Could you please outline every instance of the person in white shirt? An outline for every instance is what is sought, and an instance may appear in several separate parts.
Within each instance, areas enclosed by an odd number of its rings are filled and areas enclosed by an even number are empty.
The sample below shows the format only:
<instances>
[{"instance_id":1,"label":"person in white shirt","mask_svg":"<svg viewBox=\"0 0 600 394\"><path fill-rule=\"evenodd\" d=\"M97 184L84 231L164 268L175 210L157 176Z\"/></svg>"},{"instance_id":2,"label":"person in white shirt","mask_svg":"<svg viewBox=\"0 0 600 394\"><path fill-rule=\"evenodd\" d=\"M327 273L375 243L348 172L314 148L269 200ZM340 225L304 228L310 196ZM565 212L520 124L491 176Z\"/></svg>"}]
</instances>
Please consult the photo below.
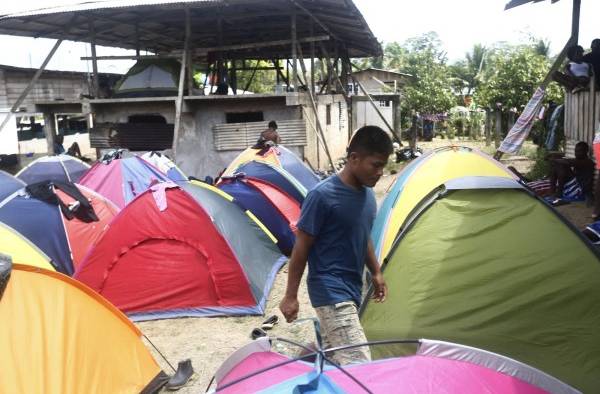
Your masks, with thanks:
<instances>
[{"instance_id":1,"label":"person in white shirt","mask_svg":"<svg viewBox=\"0 0 600 394\"><path fill-rule=\"evenodd\" d=\"M565 73L557 71L553 74L553 80L568 89L573 93L586 89L588 87L592 73L592 68L589 63L584 62L583 59L584 50L581 46L576 45L569 48L567 54L569 61L565 68Z\"/></svg>"}]
</instances>

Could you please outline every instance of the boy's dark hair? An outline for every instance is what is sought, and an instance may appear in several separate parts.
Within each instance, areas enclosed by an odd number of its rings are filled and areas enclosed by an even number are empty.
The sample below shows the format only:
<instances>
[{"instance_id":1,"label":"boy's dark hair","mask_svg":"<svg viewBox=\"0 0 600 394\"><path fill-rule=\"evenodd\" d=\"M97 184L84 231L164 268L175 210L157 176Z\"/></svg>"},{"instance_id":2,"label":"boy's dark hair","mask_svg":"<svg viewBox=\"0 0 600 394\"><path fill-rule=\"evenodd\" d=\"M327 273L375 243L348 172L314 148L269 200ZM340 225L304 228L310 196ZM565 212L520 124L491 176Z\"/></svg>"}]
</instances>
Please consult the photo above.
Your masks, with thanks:
<instances>
[{"instance_id":1,"label":"boy's dark hair","mask_svg":"<svg viewBox=\"0 0 600 394\"><path fill-rule=\"evenodd\" d=\"M575 145L575 149L584 149L586 153L588 153L590 152L590 148L588 143L584 141L580 141Z\"/></svg>"},{"instance_id":2,"label":"boy's dark hair","mask_svg":"<svg viewBox=\"0 0 600 394\"><path fill-rule=\"evenodd\" d=\"M567 57L572 61L577 52L583 52L583 47L582 47L579 45L574 45L570 47L569 47L567 51Z\"/></svg>"},{"instance_id":3,"label":"boy's dark hair","mask_svg":"<svg viewBox=\"0 0 600 394\"><path fill-rule=\"evenodd\" d=\"M376 126L364 126L358 129L352 138L347 149L347 155L349 155L353 152L369 155L370 154L380 154L389 155L393 153L393 145L390 137L384 130Z\"/></svg>"},{"instance_id":4,"label":"boy's dark hair","mask_svg":"<svg viewBox=\"0 0 600 394\"><path fill-rule=\"evenodd\" d=\"M270 121L268 124L268 128L276 130L278 127L277 123L274 121Z\"/></svg>"}]
</instances>

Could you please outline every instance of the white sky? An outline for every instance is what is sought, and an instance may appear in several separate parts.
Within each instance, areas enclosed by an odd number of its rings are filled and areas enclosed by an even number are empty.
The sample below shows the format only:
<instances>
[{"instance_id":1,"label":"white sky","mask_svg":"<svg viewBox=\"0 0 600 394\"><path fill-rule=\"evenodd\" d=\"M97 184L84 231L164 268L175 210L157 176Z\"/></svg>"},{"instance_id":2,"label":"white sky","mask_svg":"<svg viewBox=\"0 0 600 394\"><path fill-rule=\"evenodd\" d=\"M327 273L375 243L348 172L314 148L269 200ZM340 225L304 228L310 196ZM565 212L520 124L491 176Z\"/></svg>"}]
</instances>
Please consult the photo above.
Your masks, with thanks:
<instances>
[{"instance_id":1,"label":"white sky","mask_svg":"<svg viewBox=\"0 0 600 394\"><path fill-rule=\"evenodd\" d=\"M504 6L509 0L354 0L378 39L385 42L400 41L430 31L436 31L443 42L451 61L461 58L476 42L488 45L500 41L515 43L524 42L528 33L551 41L551 51L556 54L570 36L572 0L562 0L554 4L549 1L526 5L504 12ZM38 67L53 45L53 40L6 36L0 35L0 63L24 67ZM64 42L47 69L88 71L91 66L78 58L89 53L89 44ZM580 32L580 43L587 48L592 39L600 36L597 19L600 14L600 0L582 0ZM0 15L23 10L77 3L77 0L22 0L10 3L6 0L0 0ZM98 64L101 72L125 72L133 63L128 61L103 61ZM128 53L123 50L99 47L98 55Z\"/></svg>"}]
</instances>

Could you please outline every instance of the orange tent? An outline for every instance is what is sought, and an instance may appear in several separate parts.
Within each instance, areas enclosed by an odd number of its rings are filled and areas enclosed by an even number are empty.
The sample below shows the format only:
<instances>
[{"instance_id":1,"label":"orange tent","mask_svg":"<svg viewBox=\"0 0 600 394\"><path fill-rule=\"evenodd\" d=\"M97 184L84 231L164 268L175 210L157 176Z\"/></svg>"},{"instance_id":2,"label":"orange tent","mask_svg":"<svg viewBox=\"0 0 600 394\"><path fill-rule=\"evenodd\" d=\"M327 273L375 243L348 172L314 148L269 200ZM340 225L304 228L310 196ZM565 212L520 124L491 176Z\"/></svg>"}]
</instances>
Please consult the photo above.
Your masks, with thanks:
<instances>
[{"instance_id":1,"label":"orange tent","mask_svg":"<svg viewBox=\"0 0 600 394\"><path fill-rule=\"evenodd\" d=\"M0 258L0 352L0 370L4 371L0 380L0 393L51 393L61 394L94 392L101 393L133 393L158 391L168 378L155 361L141 340L141 333L123 314L103 298L84 285L62 274L26 265L11 266L10 262Z\"/></svg>"}]
</instances>

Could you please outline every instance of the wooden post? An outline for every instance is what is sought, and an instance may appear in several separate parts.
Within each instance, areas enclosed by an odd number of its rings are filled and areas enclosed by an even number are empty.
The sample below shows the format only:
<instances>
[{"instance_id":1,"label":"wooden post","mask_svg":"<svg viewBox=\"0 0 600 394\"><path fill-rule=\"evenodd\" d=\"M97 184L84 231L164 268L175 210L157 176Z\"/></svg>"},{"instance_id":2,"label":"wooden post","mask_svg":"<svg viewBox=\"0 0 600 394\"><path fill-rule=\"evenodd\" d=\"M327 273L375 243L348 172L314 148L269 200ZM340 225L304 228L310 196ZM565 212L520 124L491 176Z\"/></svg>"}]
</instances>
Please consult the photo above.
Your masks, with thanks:
<instances>
[{"instance_id":1,"label":"wooden post","mask_svg":"<svg viewBox=\"0 0 600 394\"><path fill-rule=\"evenodd\" d=\"M232 58L231 69L231 87L234 95L237 95L237 73L236 60ZM257 62L258 66L259 62Z\"/></svg>"},{"instance_id":2,"label":"wooden post","mask_svg":"<svg viewBox=\"0 0 600 394\"><path fill-rule=\"evenodd\" d=\"M308 89L308 93L315 116L318 131L319 131L326 154L330 164L334 172L337 173L337 170L332 159L332 157L328 148L327 143L319 117L318 113L318 109L316 105L315 98L312 91ZM303 57L302 50L300 46L298 46L298 52L300 56L300 64L303 75L306 81L306 72Z\"/></svg>"},{"instance_id":3,"label":"wooden post","mask_svg":"<svg viewBox=\"0 0 600 394\"><path fill-rule=\"evenodd\" d=\"M314 71L315 65L315 42L311 42L310 45L310 66L311 70L310 74L310 88L314 95L315 91L315 69ZM310 35L313 36L314 34L314 22L311 18L310 21L310 26L309 24L310 31Z\"/></svg>"},{"instance_id":4,"label":"wooden post","mask_svg":"<svg viewBox=\"0 0 600 394\"><path fill-rule=\"evenodd\" d=\"M297 40L297 15L294 7L292 12L291 19L291 23L292 57L292 70L293 74L292 79L294 86L294 91L298 91L297 87L298 75L298 70L297 65L298 61L297 56L297 51L296 49L298 45Z\"/></svg>"},{"instance_id":5,"label":"wooden post","mask_svg":"<svg viewBox=\"0 0 600 394\"><path fill-rule=\"evenodd\" d=\"M193 95L194 80L193 82L193 60L188 44L188 52L186 56L187 80L188 97ZM185 29L186 29L185 33L188 41L191 40L191 23L188 23L187 19L188 17L186 13L186 24Z\"/></svg>"},{"instance_id":6,"label":"wooden post","mask_svg":"<svg viewBox=\"0 0 600 394\"><path fill-rule=\"evenodd\" d=\"M174 127L174 134L172 147L174 160L176 159L177 147L181 125L181 115L183 107L183 95L186 69L186 65L189 46L190 18L190 12L187 7L185 10L185 16L186 32L184 42L184 47L182 57L178 88L178 94L176 102L176 109Z\"/></svg>"},{"instance_id":7,"label":"wooden post","mask_svg":"<svg viewBox=\"0 0 600 394\"><path fill-rule=\"evenodd\" d=\"M89 24L89 29L91 33L91 43L90 41L91 49L92 62L93 78L93 96L99 99L99 79L98 72L97 59L95 39L95 29L93 20L90 19Z\"/></svg>"},{"instance_id":8,"label":"wooden post","mask_svg":"<svg viewBox=\"0 0 600 394\"><path fill-rule=\"evenodd\" d=\"M47 143L47 155L55 155L54 149L54 145L56 133L56 118L54 113L50 113L44 112L44 127L45 135Z\"/></svg>"},{"instance_id":9,"label":"wooden post","mask_svg":"<svg viewBox=\"0 0 600 394\"><path fill-rule=\"evenodd\" d=\"M62 39L58 39L55 43L48 55L34 75L25 89L20 95L12 106L9 112L0 125L0 131L1 133L8 122L12 119L12 115L17 112L20 106L23 102L38 80L47 65L52 58L62 42Z\"/></svg>"},{"instance_id":10,"label":"wooden post","mask_svg":"<svg viewBox=\"0 0 600 394\"><path fill-rule=\"evenodd\" d=\"M496 116L495 129L495 145L496 149L500 146L501 142L502 119L502 112L500 108L497 108L495 111Z\"/></svg>"},{"instance_id":11,"label":"wooden post","mask_svg":"<svg viewBox=\"0 0 600 394\"><path fill-rule=\"evenodd\" d=\"M136 48L136 56L139 57L140 55L140 50L139 31L139 27L137 21L135 24L135 30Z\"/></svg>"},{"instance_id":12,"label":"wooden post","mask_svg":"<svg viewBox=\"0 0 600 394\"><path fill-rule=\"evenodd\" d=\"M398 132L400 139L401 137L401 96L399 93L393 101L394 107L394 116L393 123L394 129ZM402 146L402 144L401 140L397 141L399 142L400 146Z\"/></svg>"},{"instance_id":13,"label":"wooden post","mask_svg":"<svg viewBox=\"0 0 600 394\"><path fill-rule=\"evenodd\" d=\"M486 113L485 132L486 146L490 146L491 144L491 113L490 109L486 109Z\"/></svg>"},{"instance_id":14,"label":"wooden post","mask_svg":"<svg viewBox=\"0 0 600 394\"><path fill-rule=\"evenodd\" d=\"M579 33L580 13L581 7L581 0L573 0L572 19L572 29L571 38L573 42L573 45L576 45L578 43Z\"/></svg>"}]
</instances>

